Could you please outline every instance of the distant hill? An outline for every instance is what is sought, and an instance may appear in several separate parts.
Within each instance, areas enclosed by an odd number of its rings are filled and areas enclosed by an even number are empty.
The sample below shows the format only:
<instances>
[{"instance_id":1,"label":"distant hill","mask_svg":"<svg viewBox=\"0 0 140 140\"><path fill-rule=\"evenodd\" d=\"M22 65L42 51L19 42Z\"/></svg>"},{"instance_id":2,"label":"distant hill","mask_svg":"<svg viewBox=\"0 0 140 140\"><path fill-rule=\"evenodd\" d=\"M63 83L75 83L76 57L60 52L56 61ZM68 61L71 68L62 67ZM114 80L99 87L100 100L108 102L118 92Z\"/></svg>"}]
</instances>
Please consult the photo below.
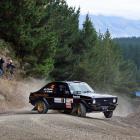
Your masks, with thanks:
<instances>
[{"instance_id":1,"label":"distant hill","mask_svg":"<svg viewBox=\"0 0 140 140\"><path fill-rule=\"evenodd\" d=\"M123 55L126 60L132 60L136 65L139 71L138 71L140 74L140 37L130 37L132 38L128 37L130 38L116 38L113 40L117 43L118 43L122 50ZM137 76L139 83L140 81L140 75L139 77Z\"/></svg>"},{"instance_id":2,"label":"distant hill","mask_svg":"<svg viewBox=\"0 0 140 140\"><path fill-rule=\"evenodd\" d=\"M140 37L130 37L126 38L114 38L113 40L118 43L121 47L139 47L140 49Z\"/></svg>"},{"instance_id":3,"label":"distant hill","mask_svg":"<svg viewBox=\"0 0 140 140\"><path fill-rule=\"evenodd\" d=\"M99 32L104 33L107 29L108 28L113 38L114 37L133 37L131 36L139 37L140 35L140 20L131 20L120 17L110 16L106 16L98 15L100 16L90 15L91 21L93 22L95 29L96 27L97 32ZM80 24L80 28L82 28L82 25L85 19L85 16L87 15L81 15L80 18Z\"/></svg>"}]
</instances>

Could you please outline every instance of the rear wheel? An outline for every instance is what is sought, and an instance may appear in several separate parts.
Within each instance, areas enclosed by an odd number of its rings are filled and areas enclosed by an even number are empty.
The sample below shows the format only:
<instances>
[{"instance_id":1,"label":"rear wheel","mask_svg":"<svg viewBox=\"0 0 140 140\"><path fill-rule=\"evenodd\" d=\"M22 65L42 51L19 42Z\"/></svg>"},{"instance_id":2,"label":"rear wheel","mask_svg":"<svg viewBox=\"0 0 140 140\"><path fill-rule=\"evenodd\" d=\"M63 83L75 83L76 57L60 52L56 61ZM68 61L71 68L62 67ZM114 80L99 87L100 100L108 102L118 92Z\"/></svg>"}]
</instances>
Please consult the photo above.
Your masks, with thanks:
<instances>
[{"instance_id":1,"label":"rear wheel","mask_svg":"<svg viewBox=\"0 0 140 140\"><path fill-rule=\"evenodd\" d=\"M46 106L45 102L40 100L40 102L39 100L36 104L36 108L38 112L38 113L43 114L47 113L48 109L47 104Z\"/></svg>"},{"instance_id":2,"label":"rear wheel","mask_svg":"<svg viewBox=\"0 0 140 140\"><path fill-rule=\"evenodd\" d=\"M111 118L113 114L113 111L106 111L105 113L104 111L104 116L107 118Z\"/></svg>"},{"instance_id":3,"label":"rear wheel","mask_svg":"<svg viewBox=\"0 0 140 140\"><path fill-rule=\"evenodd\" d=\"M86 115L86 108L84 104L80 103L78 106L77 111L77 115L80 117L85 117Z\"/></svg>"}]
</instances>

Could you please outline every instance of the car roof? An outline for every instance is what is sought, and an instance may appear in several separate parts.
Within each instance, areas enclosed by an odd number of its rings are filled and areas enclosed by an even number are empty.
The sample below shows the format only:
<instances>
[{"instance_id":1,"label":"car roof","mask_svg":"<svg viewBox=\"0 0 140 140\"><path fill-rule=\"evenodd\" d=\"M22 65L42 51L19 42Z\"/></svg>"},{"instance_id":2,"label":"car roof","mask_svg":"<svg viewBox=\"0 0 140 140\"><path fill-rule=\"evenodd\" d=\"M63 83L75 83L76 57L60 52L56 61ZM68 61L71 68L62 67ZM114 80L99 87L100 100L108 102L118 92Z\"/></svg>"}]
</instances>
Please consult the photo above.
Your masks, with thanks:
<instances>
[{"instance_id":1,"label":"car roof","mask_svg":"<svg viewBox=\"0 0 140 140\"><path fill-rule=\"evenodd\" d=\"M48 83L44 86L43 87L43 88L47 86L49 84L50 84L57 83L55 84L60 83L68 84L75 83L84 83L80 81L53 81Z\"/></svg>"},{"instance_id":2,"label":"car roof","mask_svg":"<svg viewBox=\"0 0 140 140\"><path fill-rule=\"evenodd\" d=\"M67 83L82 83L82 81L64 81Z\"/></svg>"},{"instance_id":3,"label":"car roof","mask_svg":"<svg viewBox=\"0 0 140 140\"><path fill-rule=\"evenodd\" d=\"M68 83L66 84L73 83L81 83L81 81L55 81L52 83Z\"/></svg>"}]
</instances>

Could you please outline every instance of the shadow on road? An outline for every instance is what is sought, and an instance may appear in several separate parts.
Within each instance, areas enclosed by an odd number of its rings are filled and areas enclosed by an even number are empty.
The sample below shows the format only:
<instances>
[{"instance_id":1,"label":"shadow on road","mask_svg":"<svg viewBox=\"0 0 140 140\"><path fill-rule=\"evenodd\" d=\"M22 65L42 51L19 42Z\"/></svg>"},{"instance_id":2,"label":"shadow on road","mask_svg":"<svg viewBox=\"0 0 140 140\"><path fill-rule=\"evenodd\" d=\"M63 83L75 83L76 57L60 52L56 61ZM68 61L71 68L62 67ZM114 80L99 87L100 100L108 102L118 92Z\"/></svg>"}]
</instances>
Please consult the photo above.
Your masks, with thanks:
<instances>
[{"instance_id":1,"label":"shadow on road","mask_svg":"<svg viewBox=\"0 0 140 140\"><path fill-rule=\"evenodd\" d=\"M37 111L27 111L26 109L25 111L8 111L8 112L0 113L0 116L7 116L7 115L32 115L35 114L35 115L41 115L41 114L38 114L38 112ZM47 114L59 114L59 112L49 112ZM46 115L44 114L44 115ZM43 114L42 114L43 115Z\"/></svg>"},{"instance_id":2,"label":"shadow on road","mask_svg":"<svg viewBox=\"0 0 140 140\"><path fill-rule=\"evenodd\" d=\"M19 115L52 115L52 114L56 115L60 114L58 115L63 115L75 117L80 118L78 116L67 114L62 113L62 112L57 111L53 110L55 111L50 111L46 114L38 114L38 112L36 111L23 110L21 111L17 110L19 111L12 111L1 113L0 112L0 117L4 116ZM95 115L94 117L94 114L91 118L91 116L87 116L81 119L88 119L93 120L91 119L95 120L106 121L110 121L110 119L106 119L104 118L98 117Z\"/></svg>"}]
</instances>

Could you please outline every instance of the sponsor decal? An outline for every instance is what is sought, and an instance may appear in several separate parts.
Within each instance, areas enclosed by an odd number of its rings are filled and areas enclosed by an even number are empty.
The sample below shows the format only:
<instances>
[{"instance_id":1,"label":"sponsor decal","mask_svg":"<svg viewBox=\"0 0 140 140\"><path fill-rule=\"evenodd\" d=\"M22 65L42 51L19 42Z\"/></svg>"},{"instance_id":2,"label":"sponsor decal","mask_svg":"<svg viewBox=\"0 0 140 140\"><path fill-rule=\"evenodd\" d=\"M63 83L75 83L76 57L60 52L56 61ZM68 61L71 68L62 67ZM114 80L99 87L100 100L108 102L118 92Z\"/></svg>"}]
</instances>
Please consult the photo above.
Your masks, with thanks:
<instances>
[{"instance_id":1,"label":"sponsor decal","mask_svg":"<svg viewBox=\"0 0 140 140\"><path fill-rule=\"evenodd\" d=\"M73 99L71 98L67 98L66 101L66 103L73 103Z\"/></svg>"},{"instance_id":2,"label":"sponsor decal","mask_svg":"<svg viewBox=\"0 0 140 140\"><path fill-rule=\"evenodd\" d=\"M49 88L45 88L44 91L48 93L52 93L53 91L53 89Z\"/></svg>"},{"instance_id":3,"label":"sponsor decal","mask_svg":"<svg viewBox=\"0 0 140 140\"><path fill-rule=\"evenodd\" d=\"M78 99L81 97L79 96L75 96L74 94L73 98Z\"/></svg>"},{"instance_id":4,"label":"sponsor decal","mask_svg":"<svg viewBox=\"0 0 140 140\"><path fill-rule=\"evenodd\" d=\"M66 108L71 109L72 107L73 99L66 99Z\"/></svg>"},{"instance_id":5,"label":"sponsor decal","mask_svg":"<svg viewBox=\"0 0 140 140\"><path fill-rule=\"evenodd\" d=\"M54 102L57 103L63 103L65 101L61 98L54 98Z\"/></svg>"}]
</instances>

